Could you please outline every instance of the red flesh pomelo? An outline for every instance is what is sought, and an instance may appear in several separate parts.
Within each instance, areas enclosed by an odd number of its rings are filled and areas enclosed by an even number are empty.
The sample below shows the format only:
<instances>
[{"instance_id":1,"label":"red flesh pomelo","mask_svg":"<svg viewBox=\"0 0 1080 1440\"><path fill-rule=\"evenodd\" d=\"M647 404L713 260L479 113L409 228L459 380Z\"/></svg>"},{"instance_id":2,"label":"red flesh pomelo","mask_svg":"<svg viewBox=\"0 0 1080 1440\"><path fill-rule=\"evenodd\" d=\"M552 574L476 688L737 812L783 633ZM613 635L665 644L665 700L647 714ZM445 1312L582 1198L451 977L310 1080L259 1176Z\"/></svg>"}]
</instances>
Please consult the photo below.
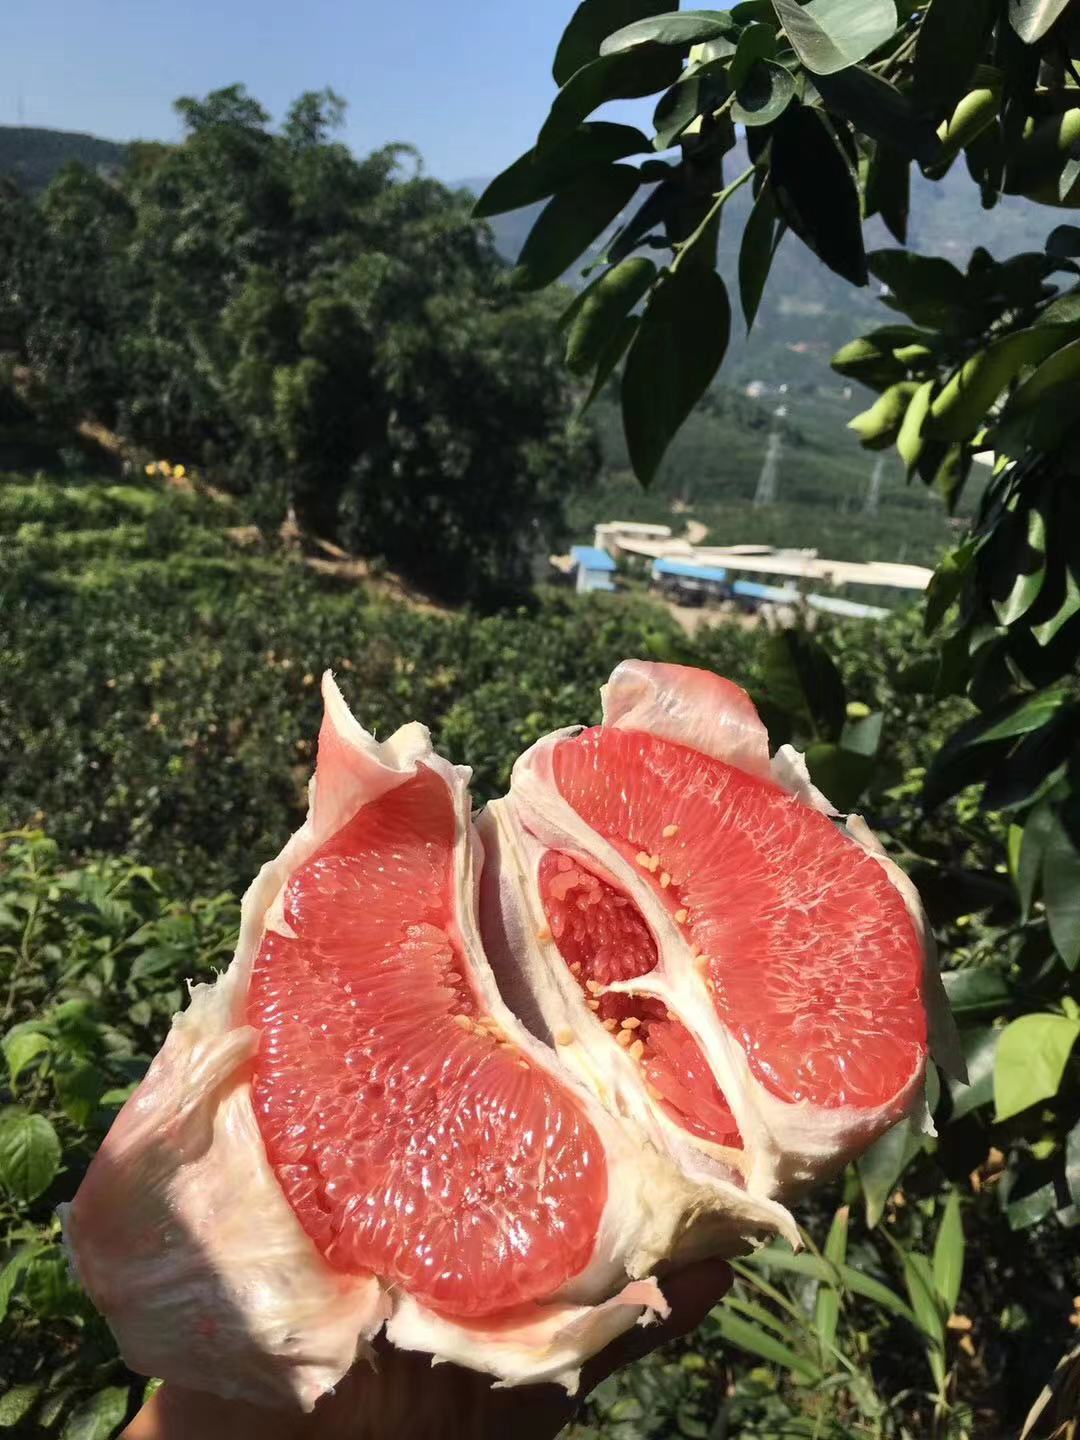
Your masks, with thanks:
<instances>
[{"instance_id":1,"label":"red flesh pomelo","mask_svg":"<svg viewBox=\"0 0 1080 1440\"><path fill-rule=\"evenodd\" d=\"M468 977L468 962L454 919L452 865L454 818L446 785L422 766L415 777L369 804L289 878L283 915L295 939L267 930L254 963L247 1018L263 1035L252 1082L255 1111L271 1162L300 1222L330 1263L341 1271L375 1271L449 1316L484 1316L554 1292L588 1263L604 1205L607 1185L603 1148L578 1103L548 1075L530 1065L485 1013Z\"/></svg>"},{"instance_id":2,"label":"red flesh pomelo","mask_svg":"<svg viewBox=\"0 0 1080 1440\"><path fill-rule=\"evenodd\" d=\"M703 958L718 1017L743 1046L753 1073L770 1092L788 1102L808 1101L827 1108L880 1106L902 1091L926 1049L926 1020L922 997L923 951L903 898L877 860L839 831L833 821L770 782L671 741L633 730L597 727L556 743L553 758L554 783L584 821L648 876L656 894Z\"/></svg>"},{"instance_id":3,"label":"red flesh pomelo","mask_svg":"<svg viewBox=\"0 0 1080 1440\"><path fill-rule=\"evenodd\" d=\"M513 1384L554 1378L572 1389L583 1361L636 1322L665 1309L656 1268L705 1254L734 1255L773 1235L798 1236L781 1202L849 1159L919 1104L926 1052L927 984L937 983L916 896L857 823L841 831L792 753L771 758L752 702L737 686L704 673L628 660L604 687L605 726L543 739L516 765L511 792L472 827L465 773L437 757L422 726L408 725L381 745L354 721L330 678L310 818L247 892L236 959L214 986L200 986L94 1160L64 1223L79 1270L136 1369L261 1402L288 1396L310 1409L384 1325L392 1343L483 1369Z\"/></svg>"},{"instance_id":4,"label":"red flesh pomelo","mask_svg":"<svg viewBox=\"0 0 1080 1440\"><path fill-rule=\"evenodd\" d=\"M690 1132L713 1143L739 1148L742 1142L734 1118L700 1050L687 1028L656 999L599 991L603 985L648 974L655 969L659 959L656 943L637 907L629 897L564 854L548 850L537 871L540 896L556 945L601 1022L641 1065L653 1095L669 1115Z\"/></svg>"}]
</instances>

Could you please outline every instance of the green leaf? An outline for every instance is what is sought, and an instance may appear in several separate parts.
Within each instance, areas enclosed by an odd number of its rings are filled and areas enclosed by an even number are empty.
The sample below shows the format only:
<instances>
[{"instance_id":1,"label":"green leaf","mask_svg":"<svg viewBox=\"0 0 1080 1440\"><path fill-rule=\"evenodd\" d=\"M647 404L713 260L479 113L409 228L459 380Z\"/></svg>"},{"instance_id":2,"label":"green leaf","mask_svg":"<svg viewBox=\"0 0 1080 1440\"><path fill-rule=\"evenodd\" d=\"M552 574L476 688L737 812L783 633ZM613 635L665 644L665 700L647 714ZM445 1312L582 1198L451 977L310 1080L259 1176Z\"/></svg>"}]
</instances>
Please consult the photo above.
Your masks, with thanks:
<instances>
[{"instance_id":1,"label":"green leaf","mask_svg":"<svg viewBox=\"0 0 1080 1440\"><path fill-rule=\"evenodd\" d=\"M609 263L618 263L629 256L652 231L666 226L670 213L677 203L678 192L672 184L665 182L657 185L638 208L630 220L620 228L607 247L605 257Z\"/></svg>"},{"instance_id":2,"label":"green leaf","mask_svg":"<svg viewBox=\"0 0 1080 1440\"><path fill-rule=\"evenodd\" d=\"M1054 1211L1056 1200L1056 1191L1053 1182L1048 1182L1018 1199L1004 1204L1004 1208L1010 1229L1016 1231L1028 1228L1047 1218Z\"/></svg>"},{"instance_id":3,"label":"green leaf","mask_svg":"<svg viewBox=\"0 0 1080 1440\"><path fill-rule=\"evenodd\" d=\"M1069 622L1080 610L1080 584L1071 568L1066 567L1064 575L1065 592L1061 604L1056 613L1048 620L1039 625L1032 625L1031 632L1039 646L1049 646L1063 626Z\"/></svg>"},{"instance_id":4,"label":"green leaf","mask_svg":"<svg viewBox=\"0 0 1080 1440\"><path fill-rule=\"evenodd\" d=\"M34 1257L25 1271L23 1291L28 1304L38 1318L44 1320L77 1314L82 1302L82 1292L72 1279L68 1262L64 1252L55 1246Z\"/></svg>"},{"instance_id":5,"label":"green leaf","mask_svg":"<svg viewBox=\"0 0 1080 1440\"><path fill-rule=\"evenodd\" d=\"M735 123L750 127L770 124L781 115L794 98L796 91L795 80L784 66L764 58L754 63L737 89L735 102L732 107L731 118Z\"/></svg>"},{"instance_id":6,"label":"green leaf","mask_svg":"<svg viewBox=\"0 0 1080 1440\"><path fill-rule=\"evenodd\" d=\"M994 1071L994 1092L996 1120L1004 1120L1057 1093L1068 1057L1080 1031L1080 1020L1058 1015L1039 1013L1024 1015L1010 1023L1000 1035Z\"/></svg>"},{"instance_id":7,"label":"green leaf","mask_svg":"<svg viewBox=\"0 0 1080 1440\"><path fill-rule=\"evenodd\" d=\"M1064 12L1070 0L1010 0L1009 13L1013 27L1024 43L1032 44L1041 39L1055 22Z\"/></svg>"},{"instance_id":8,"label":"green leaf","mask_svg":"<svg viewBox=\"0 0 1080 1440\"><path fill-rule=\"evenodd\" d=\"M666 150L698 116L714 111L731 93L724 66L717 65L699 68L683 76L661 99L654 114L654 127L656 131L655 150Z\"/></svg>"},{"instance_id":9,"label":"green leaf","mask_svg":"<svg viewBox=\"0 0 1080 1440\"><path fill-rule=\"evenodd\" d=\"M831 75L821 75L815 80L816 88L830 111L849 120L865 135L891 146L908 158L927 165L941 149L935 126L903 93L887 81L862 66L852 66Z\"/></svg>"},{"instance_id":10,"label":"green leaf","mask_svg":"<svg viewBox=\"0 0 1080 1440\"><path fill-rule=\"evenodd\" d=\"M758 192L741 237L738 270L740 302L748 334L752 327L759 307L778 242L776 208L770 184L767 180Z\"/></svg>"},{"instance_id":11,"label":"green leaf","mask_svg":"<svg viewBox=\"0 0 1080 1440\"><path fill-rule=\"evenodd\" d=\"M859 756L874 757L879 753L884 719L884 712L878 711L847 720L842 733L840 742L844 750Z\"/></svg>"},{"instance_id":12,"label":"green leaf","mask_svg":"<svg viewBox=\"0 0 1080 1440\"><path fill-rule=\"evenodd\" d=\"M922 1333L926 1342L927 1356L932 1375L939 1388L944 1380L944 1317L937 1296L929 1263L924 1255L901 1251L905 1284Z\"/></svg>"},{"instance_id":13,"label":"green leaf","mask_svg":"<svg viewBox=\"0 0 1080 1440\"><path fill-rule=\"evenodd\" d=\"M1043 516L1033 505L1026 515L1026 538L1013 562L1017 568L1010 590L1003 600L992 599L995 616L1002 625L1010 626L1026 614L1040 594L1046 577L1046 528Z\"/></svg>"},{"instance_id":14,"label":"green leaf","mask_svg":"<svg viewBox=\"0 0 1080 1440\"><path fill-rule=\"evenodd\" d=\"M813 1362L784 1345L771 1334L737 1315L723 1305L710 1312L723 1340L788 1371L793 1375L812 1383L821 1378L821 1372Z\"/></svg>"},{"instance_id":15,"label":"green leaf","mask_svg":"<svg viewBox=\"0 0 1080 1440\"><path fill-rule=\"evenodd\" d=\"M807 746L805 753L806 762L813 784L843 813L854 809L873 778L876 770L876 757L851 752L841 745L829 742L816 742Z\"/></svg>"},{"instance_id":16,"label":"green leaf","mask_svg":"<svg viewBox=\"0 0 1080 1440\"><path fill-rule=\"evenodd\" d=\"M976 63L980 60L988 31L993 18L993 0L932 0L921 22L914 64L914 94L917 102L930 107L939 118L950 114L958 101L967 91Z\"/></svg>"},{"instance_id":17,"label":"green leaf","mask_svg":"<svg viewBox=\"0 0 1080 1440\"><path fill-rule=\"evenodd\" d=\"M794 49L805 66L816 75L828 75L844 69L864 59L894 34L899 23L893 0L813 0L802 6L795 0L773 0L775 10Z\"/></svg>"},{"instance_id":18,"label":"green leaf","mask_svg":"<svg viewBox=\"0 0 1080 1440\"><path fill-rule=\"evenodd\" d=\"M557 85L564 86L573 74L599 57L601 44L607 36L629 23L670 9L670 0L584 0L578 6L561 39L553 64L553 76Z\"/></svg>"},{"instance_id":19,"label":"green leaf","mask_svg":"<svg viewBox=\"0 0 1080 1440\"><path fill-rule=\"evenodd\" d=\"M753 1269L764 1268L770 1271L775 1270L822 1282L828 1281L833 1275L833 1268L819 1257L804 1251L793 1253L784 1243L777 1243L748 1254L741 1263Z\"/></svg>"},{"instance_id":20,"label":"green leaf","mask_svg":"<svg viewBox=\"0 0 1080 1440\"><path fill-rule=\"evenodd\" d=\"M950 439L966 439L985 423L987 412L1008 385L1024 367L1037 364L1062 345L1069 336L1067 327L1043 326L1017 331L998 339L966 361L947 381L932 403L931 412L936 433Z\"/></svg>"},{"instance_id":21,"label":"green leaf","mask_svg":"<svg viewBox=\"0 0 1080 1440\"><path fill-rule=\"evenodd\" d=\"M569 132L557 145L551 145L542 151L530 150L490 183L474 206L473 213L477 218L485 218L523 207L547 198L584 175L632 155L651 152L652 146L642 131L629 126L600 121L586 123Z\"/></svg>"},{"instance_id":22,"label":"green leaf","mask_svg":"<svg viewBox=\"0 0 1080 1440\"><path fill-rule=\"evenodd\" d=\"M1012 989L1002 970L988 965L945 971L941 977L952 1009L958 1016L969 1018L978 1015L999 1014L1012 997Z\"/></svg>"},{"instance_id":23,"label":"green leaf","mask_svg":"<svg viewBox=\"0 0 1080 1440\"><path fill-rule=\"evenodd\" d=\"M45 1395L36 1417L37 1424L43 1429L51 1429L60 1417L78 1391L78 1386L71 1384L56 1385L54 1381Z\"/></svg>"},{"instance_id":24,"label":"green leaf","mask_svg":"<svg viewBox=\"0 0 1080 1440\"><path fill-rule=\"evenodd\" d=\"M38 1384L23 1384L14 1386L0 1394L0 1428L11 1428L16 1426L27 1417L42 1392L42 1386Z\"/></svg>"},{"instance_id":25,"label":"green leaf","mask_svg":"<svg viewBox=\"0 0 1080 1440\"><path fill-rule=\"evenodd\" d=\"M1080 291L1075 290L1053 301L1042 310L1035 321L1035 325L1074 325L1080 321Z\"/></svg>"},{"instance_id":26,"label":"green leaf","mask_svg":"<svg viewBox=\"0 0 1080 1440\"><path fill-rule=\"evenodd\" d=\"M8 1259L0 1270L0 1324L5 1319L11 1299L17 1288L27 1267L42 1247L35 1244L27 1244Z\"/></svg>"},{"instance_id":27,"label":"green leaf","mask_svg":"<svg viewBox=\"0 0 1080 1440\"><path fill-rule=\"evenodd\" d=\"M86 1127L93 1116L108 1085L105 1075L91 1063L80 1062L56 1072L54 1082L58 1100L66 1115L79 1126Z\"/></svg>"},{"instance_id":28,"label":"green leaf","mask_svg":"<svg viewBox=\"0 0 1080 1440\"><path fill-rule=\"evenodd\" d=\"M927 588L924 621L924 630L927 635L933 634L950 607L958 597L977 550L977 543L973 540L967 540L954 550L947 553L939 564Z\"/></svg>"},{"instance_id":29,"label":"green leaf","mask_svg":"<svg viewBox=\"0 0 1080 1440\"><path fill-rule=\"evenodd\" d=\"M601 56L615 55L648 43L688 50L694 45L730 35L737 29L727 12L702 10L690 12L671 12L641 19L627 25L605 38L600 47Z\"/></svg>"},{"instance_id":30,"label":"green leaf","mask_svg":"<svg viewBox=\"0 0 1080 1440\"><path fill-rule=\"evenodd\" d=\"M855 285L867 284L866 257L862 237L860 200L854 176L824 117L817 110L791 103L775 124L772 140L770 174L778 209L789 226L826 265Z\"/></svg>"},{"instance_id":31,"label":"green leaf","mask_svg":"<svg viewBox=\"0 0 1080 1440\"><path fill-rule=\"evenodd\" d=\"M957 1121L993 1100L993 1074L998 1040L1001 1032L991 1028L982 1027L974 1029L966 1029L960 1032L968 1078L968 1084L952 1079L949 1085L951 1101L950 1123Z\"/></svg>"},{"instance_id":32,"label":"green leaf","mask_svg":"<svg viewBox=\"0 0 1080 1440\"><path fill-rule=\"evenodd\" d=\"M923 1137L913 1133L910 1123L905 1119L896 1124L870 1146L855 1163L863 1192L867 1226L872 1229L878 1225L884 1211L885 1203L893 1192L900 1177L923 1146Z\"/></svg>"},{"instance_id":33,"label":"green leaf","mask_svg":"<svg viewBox=\"0 0 1080 1440\"><path fill-rule=\"evenodd\" d=\"M558 94L538 138L537 149L541 151L564 140L600 105L610 100L636 98L666 90L677 80L682 69L678 52L659 46L642 46L619 54L604 56L588 64L573 75Z\"/></svg>"},{"instance_id":34,"label":"green leaf","mask_svg":"<svg viewBox=\"0 0 1080 1440\"><path fill-rule=\"evenodd\" d=\"M949 262L938 257L927 257L906 250L886 249L872 252L866 257L869 271L886 286L891 294L886 300L893 308L901 310L918 324L934 329L945 328L967 317L968 278Z\"/></svg>"},{"instance_id":35,"label":"green leaf","mask_svg":"<svg viewBox=\"0 0 1080 1440\"><path fill-rule=\"evenodd\" d=\"M918 1328L917 1318L909 1306L885 1284L846 1264L842 1264L838 1268L840 1279L845 1288L873 1302L892 1313L906 1320L914 1328Z\"/></svg>"},{"instance_id":36,"label":"green leaf","mask_svg":"<svg viewBox=\"0 0 1080 1440\"><path fill-rule=\"evenodd\" d=\"M982 718L986 723L973 725L967 744L980 744L1027 734L1040 728L1050 720L1065 706L1070 697L1061 689L1037 692L1006 704L1004 711L996 710Z\"/></svg>"},{"instance_id":37,"label":"green leaf","mask_svg":"<svg viewBox=\"0 0 1080 1440\"><path fill-rule=\"evenodd\" d=\"M814 1327L825 1354L830 1352L835 1343L839 1316L840 1296L836 1286L825 1283L820 1285L815 1303ZM840 1266L846 1260L849 1210L847 1206L842 1206L837 1211L830 1226L823 1252L824 1258L834 1266Z\"/></svg>"},{"instance_id":38,"label":"green leaf","mask_svg":"<svg viewBox=\"0 0 1080 1440\"><path fill-rule=\"evenodd\" d=\"M14 1088L21 1073L37 1058L51 1049L52 1043L48 1036L37 1031L24 1029L20 1026L12 1028L0 1043L6 1059L11 1082Z\"/></svg>"},{"instance_id":39,"label":"green leaf","mask_svg":"<svg viewBox=\"0 0 1080 1440\"><path fill-rule=\"evenodd\" d=\"M648 291L658 273L655 264L647 258L636 257L625 260L606 272L590 289L569 330L566 351L566 364L575 374L583 375L593 370L622 323Z\"/></svg>"},{"instance_id":40,"label":"green leaf","mask_svg":"<svg viewBox=\"0 0 1080 1440\"><path fill-rule=\"evenodd\" d=\"M561 277L574 262L615 220L636 192L639 182L638 171L631 166L617 165L578 181L553 198L538 218L526 241L511 279L516 288L527 290L538 289Z\"/></svg>"},{"instance_id":41,"label":"green leaf","mask_svg":"<svg viewBox=\"0 0 1080 1440\"><path fill-rule=\"evenodd\" d=\"M947 1314L953 1314L957 1303L963 1271L965 1244L958 1191L950 1189L935 1241L932 1262L932 1272L935 1288Z\"/></svg>"},{"instance_id":42,"label":"green leaf","mask_svg":"<svg viewBox=\"0 0 1080 1440\"><path fill-rule=\"evenodd\" d=\"M846 697L843 682L834 663L823 647L803 630L788 629L770 636L766 639L763 660L764 690L771 704L792 716L813 734L827 740L838 740L846 718Z\"/></svg>"},{"instance_id":43,"label":"green leaf","mask_svg":"<svg viewBox=\"0 0 1080 1440\"><path fill-rule=\"evenodd\" d=\"M1036 807L1027 817L1023 829L1016 883L1021 909L1021 917L1025 924L1029 919L1042 869L1046 848L1056 829L1056 819L1050 806L1044 802Z\"/></svg>"},{"instance_id":44,"label":"green leaf","mask_svg":"<svg viewBox=\"0 0 1080 1440\"><path fill-rule=\"evenodd\" d=\"M865 211L867 218L875 214L880 214L889 231L900 244L906 244L910 201L910 161L890 145L878 144L870 160L864 188Z\"/></svg>"},{"instance_id":45,"label":"green leaf","mask_svg":"<svg viewBox=\"0 0 1080 1440\"><path fill-rule=\"evenodd\" d=\"M1007 764L994 763L990 766L980 804L984 810L1006 810L1037 801L1062 773L1075 746L1075 738L1080 720L1080 705L1064 706L1048 723L1024 737L1007 752ZM984 748L994 754L994 744Z\"/></svg>"},{"instance_id":46,"label":"green leaf","mask_svg":"<svg viewBox=\"0 0 1080 1440\"><path fill-rule=\"evenodd\" d=\"M755 63L762 60L773 60L776 50L776 34L772 26L758 22L750 24L740 33L735 52L729 67L730 84L737 90L745 80Z\"/></svg>"},{"instance_id":47,"label":"green leaf","mask_svg":"<svg viewBox=\"0 0 1080 1440\"><path fill-rule=\"evenodd\" d=\"M1060 818L1053 816L1045 842L1043 864L1043 894L1051 938L1057 951L1070 969L1074 969L1080 961L1080 854Z\"/></svg>"},{"instance_id":48,"label":"green leaf","mask_svg":"<svg viewBox=\"0 0 1080 1440\"><path fill-rule=\"evenodd\" d=\"M61 1440L108 1440L124 1420L128 1410L129 1394L127 1387L110 1387L99 1391L71 1412L61 1432Z\"/></svg>"},{"instance_id":49,"label":"green leaf","mask_svg":"<svg viewBox=\"0 0 1080 1440\"><path fill-rule=\"evenodd\" d=\"M598 397L631 344L640 324L639 316L629 315L620 322L598 360L593 382L587 395L576 413L578 418L585 414Z\"/></svg>"},{"instance_id":50,"label":"green leaf","mask_svg":"<svg viewBox=\"0 0 1080 1440\"><path fill-rule=\"evenodd\" d=\"M716 271L681 268L670 271L653 291L629 351L622 384L622 414L631 464L639 480L646 485L654 478L669 443L713 379L726 351L730 330L730 309L725 286Z\"/></svg>"},{"instance_id":51,"label":"green leaf","mask_svg":"<svg viewBox=\"0 0 1080 1440\"><path fill-rule=\"evenodd\" d=\"M30 1202L49 1187L60 1165L61 1147L52 1125L42 1116L28 1113L16 1106L0 1115L0 1183L18 1200Z\"/></svg>"},{"instance_id":52,"label":"green leaf","mask_svg":"<svg viewBox=\"0 0 1080 1440\"><path fill-rule=\"evenodd\" d=\"M1010 417L1030 410L1052 391L1064 386L1072 387L1080 375L1080 340L1075 340L1063 346L1041 363L1017 389L1010 400L1007 413Z\"/></svg>"},{"instance_id":53,"label":"green leaf","mask_svg":"<svg viewBox=\"0 0 1080 1440\"><path fill-rule=\"evenodd\" d=\"M788 1344L795 1345L799 1344L799 1336L796 1330L780 1321L774 1314L763 1306L742 1298L737 1294L729 1292L724 1299L725 1307L746 1318L756 1322Z\"/></svg>"}]
</instances>

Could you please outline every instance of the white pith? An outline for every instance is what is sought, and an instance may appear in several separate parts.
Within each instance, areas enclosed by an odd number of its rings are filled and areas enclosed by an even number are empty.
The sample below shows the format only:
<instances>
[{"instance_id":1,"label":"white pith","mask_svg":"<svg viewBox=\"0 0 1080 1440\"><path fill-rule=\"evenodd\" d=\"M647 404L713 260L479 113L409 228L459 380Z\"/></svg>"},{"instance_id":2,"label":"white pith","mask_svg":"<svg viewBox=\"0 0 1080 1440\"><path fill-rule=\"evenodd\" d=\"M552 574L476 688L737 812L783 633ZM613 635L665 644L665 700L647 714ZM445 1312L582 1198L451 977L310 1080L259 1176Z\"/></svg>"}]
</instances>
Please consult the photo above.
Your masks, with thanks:
<instances>
[{"instance_id":1,"label":"white pith","mask_svg":"<svg viewBox=\"0 0 1080 1440\"><path fill-rule=\"evenodd\" d=\"M558 793L549 769L552 747L566 731L538 743L516 765L511 793L472 824L467 770L434 754L426 727L410 723L381 744L357 724L329 675L323 685L326 720L347 758L311 785L309 817L274 861L264 866L244 897L239 941L233 962L216 983L195 986L154 1064L110 1131L74 1203L63 1209L65 1237L81 1277L115 1332L128 1364L171 1381L269 1405L290 1400L307 1409L336 1384L384 1325L392 1343L488 1372L507 1385L552 1380L574 1390L582 1363L616 1335L666 1309L653 1272L667 1262L740 1252L778 1232L798 1244L794 1220L781 1203L919 1104L922 1065L890 1105L874 1112L784 1104L754 1080L741 1047L721 1024L686 940L639 871L583 822ZM525 1058L573 1094L602 1142L607 1168L607 1198L590 1260L558 1293L508 1314L464 1323L445 1317L373 1275L346 1276L327 1265L286 1201L265 1151L251 1101L250 1074L260 1035L245 1022L253 962L267 928L289 935L282 900L288 878L364 806L414 775L421 764L447 785L455 810L454 908L471 982L484 1007ZM637 1065L601 1026L548 938L536 883L536 863L545 848L565 850L634 898L656 939L661 963L652 975L611 988L659 997L693 1032L716 1076L747 1146L742 1153L694 1139L650 1098ZM789 751L770 763L763 733L740 704L727 714L715 704L706 719L694 712L694 740L706 753L737 754L749 773L772 776L805 803L835 814L809 782L801 756ZM651 667L627 661L604 689L609 723L657 724L669 736L686 716L678 696L655 684ZM873 854L902 894L924 943L932 1030L950 1042L929 931L914 888L857 821L850 821L851 838ZM478 928L480 885L493 886L505 943Z\"/></svg>"}]
</instances>

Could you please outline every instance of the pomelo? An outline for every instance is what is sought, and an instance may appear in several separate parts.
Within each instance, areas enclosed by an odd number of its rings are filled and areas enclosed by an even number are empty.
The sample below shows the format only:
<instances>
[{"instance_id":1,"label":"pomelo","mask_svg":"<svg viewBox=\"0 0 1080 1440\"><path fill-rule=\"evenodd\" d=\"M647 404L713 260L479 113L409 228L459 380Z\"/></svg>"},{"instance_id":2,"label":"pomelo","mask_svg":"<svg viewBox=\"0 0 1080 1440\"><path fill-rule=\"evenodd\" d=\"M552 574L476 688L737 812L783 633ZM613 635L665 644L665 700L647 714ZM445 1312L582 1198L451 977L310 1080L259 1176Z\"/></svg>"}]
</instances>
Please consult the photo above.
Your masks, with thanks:
<instances>
[{"instance_id":1,"label":"pomelo","mask_svg":"<svg viewBox=\"0 0 1080 1440\"><path fill-rule=\"evenodd\" d=\"M854 821L841 827L793 751L770 759L764 730L745 692L706 673L630 661L606 685L604 725L547 737L518 761L510 793L473 825L465 771L436 756L424 727L410 724L380 745L355 722L330 678L308 820L247 892L237 956L214 986L197 986L144 1081L120 1114L63 1219L77 1268L136 1370L266 1403L288 1396L309 1409L383 1326L393 1343L488 1371L508 1384L553 1379L573 1388L581 1363L620 1331L665 1309L656 1271L702 1254L735 1254L777 1232L797 1239L785 1202L921 1104L929 1010L938 1015L939 985L915 892Z\"/></svg>"}]
</instances>

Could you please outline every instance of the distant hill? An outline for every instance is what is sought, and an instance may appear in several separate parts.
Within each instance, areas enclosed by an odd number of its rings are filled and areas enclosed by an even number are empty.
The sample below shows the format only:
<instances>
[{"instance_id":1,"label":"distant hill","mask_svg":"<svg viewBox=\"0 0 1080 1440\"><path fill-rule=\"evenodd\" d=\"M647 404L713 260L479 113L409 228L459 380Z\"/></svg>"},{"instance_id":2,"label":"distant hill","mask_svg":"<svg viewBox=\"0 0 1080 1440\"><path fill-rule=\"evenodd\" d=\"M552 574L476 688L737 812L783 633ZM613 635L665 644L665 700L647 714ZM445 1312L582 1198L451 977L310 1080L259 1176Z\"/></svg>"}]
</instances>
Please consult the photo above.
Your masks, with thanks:
<instances>
[{"instance_id":1,"label":"distant hill","mask_svg":"<svg viewBox=\"0 0 1080 1440\"><path fill-rule=\"evenodd\" d=\"M790 233L781 243L750 341L734 341L723 375L731 383L743 384L755 379L793 386L835 383L827 364L831 354L851 337L876 324L887 323L890 316L877 299L874 284L860 291L832 273ZM963 267L977 242L1000 256L1041 247L1056 222L1052 213L1017 197L1004 197L991 212L982 209L979 193L961 160L941 182L928 181L913 167L909 247L917 251L942 255ZM721 272L732 282L736 273L739 238L751 201L747 186L730 200L720 238ZM541 208L542 203L491 220L497 246L506 259L515 260ZM866 226L868 249L895 247L895 242L877 218ZM741 141L728 161L728 176L738 174L748 162ZM475 176L456 183L478 195L489 180ZM737 319L733 331L737 337L743 329ZM575 284L577 266L566 279Z\"/></svg>"},{"instance_id":2,"label":"distant hill","mask_svg":"<svg viewBox=\"0 0 1080 1440\"><path fill-rule=\"evenodd\" d=\"M127 145L103 139L88 134L33 127L0 126L0 175L14 177L25 189L35 192L46 187L55 175L69 162L76 161L91 169L119 169L125 162Z\"/></svg>"}]
</instances>

